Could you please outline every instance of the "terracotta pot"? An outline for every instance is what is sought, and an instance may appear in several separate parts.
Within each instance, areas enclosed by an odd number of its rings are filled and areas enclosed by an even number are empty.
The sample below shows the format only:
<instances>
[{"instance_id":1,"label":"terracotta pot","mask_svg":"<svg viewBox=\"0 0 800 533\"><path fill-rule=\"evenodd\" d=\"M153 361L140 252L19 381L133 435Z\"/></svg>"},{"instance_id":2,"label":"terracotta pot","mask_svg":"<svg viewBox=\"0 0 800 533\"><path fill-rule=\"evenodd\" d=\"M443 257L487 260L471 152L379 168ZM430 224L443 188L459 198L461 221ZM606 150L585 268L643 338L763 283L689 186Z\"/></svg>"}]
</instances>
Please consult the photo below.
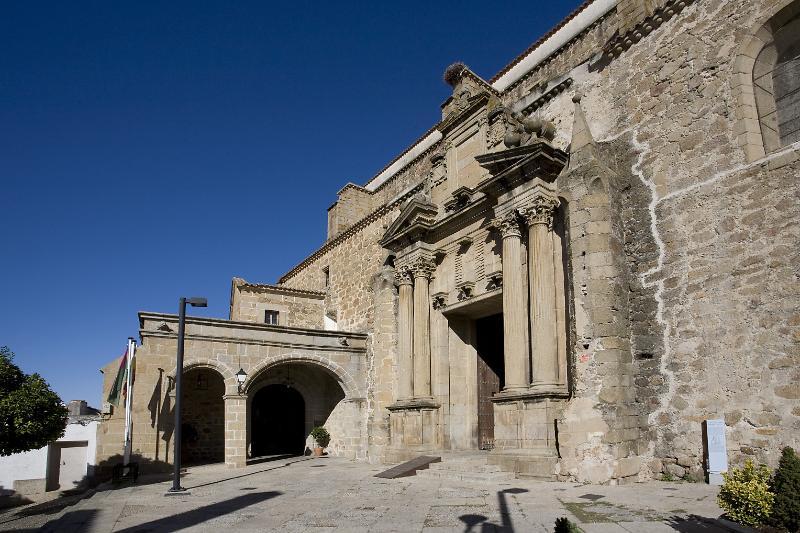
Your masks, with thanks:
<instances>
[{"instance_id":1,"label":"terracotta pot","mask_svg":"<svg viewBox=\"0 0 800 533\"><path fill-rule=\"evenodd\" d=\"M324 450L324 448L322 447L314 447L313 452L315 457L319 457L323 456Z\"/></svg>"}]
</instances>

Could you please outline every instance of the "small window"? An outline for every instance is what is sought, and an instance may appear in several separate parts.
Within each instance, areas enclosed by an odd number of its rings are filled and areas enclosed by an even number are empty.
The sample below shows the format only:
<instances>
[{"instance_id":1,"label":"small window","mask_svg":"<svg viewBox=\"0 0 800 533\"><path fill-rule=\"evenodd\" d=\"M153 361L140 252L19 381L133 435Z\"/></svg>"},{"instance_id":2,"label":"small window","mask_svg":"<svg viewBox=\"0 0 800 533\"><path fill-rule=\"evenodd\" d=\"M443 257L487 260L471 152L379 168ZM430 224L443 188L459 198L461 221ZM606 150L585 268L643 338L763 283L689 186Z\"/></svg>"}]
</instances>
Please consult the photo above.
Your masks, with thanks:
<instances>
[{"instance_id":1,"label":"small window","mask_svg":"<svg viewBox=\"0 0 800 533\"><path fill-rule=\"evenodd\" d=\"M271 325L278 325L279 317L279 312L272 310L265 310L265 323Z\"/></svg>"},{"instance_id":2,"label":"small window","mask_svg":"<svg viewBox=\"0 0 800 533\"><path fill-rule=\"evenodd\" d=\"M329 267L325 267L323 268L324 280L324 287L327 289L329 287L330 281L330 274Z\"/></svg>"}]
</instances>

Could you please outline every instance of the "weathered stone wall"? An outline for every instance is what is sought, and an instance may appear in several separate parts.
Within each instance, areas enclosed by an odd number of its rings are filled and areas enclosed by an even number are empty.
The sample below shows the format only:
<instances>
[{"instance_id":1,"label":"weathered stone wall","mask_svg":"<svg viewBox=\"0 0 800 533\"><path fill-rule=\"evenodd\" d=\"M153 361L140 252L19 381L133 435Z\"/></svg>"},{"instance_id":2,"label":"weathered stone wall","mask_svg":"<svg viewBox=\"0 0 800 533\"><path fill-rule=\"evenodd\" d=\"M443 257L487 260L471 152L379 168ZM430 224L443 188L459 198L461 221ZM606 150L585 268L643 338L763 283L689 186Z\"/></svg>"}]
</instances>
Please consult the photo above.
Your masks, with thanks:
<instances>
[{"instance_id":1,"label":"weathered stone wall","mask_svg":"<svg viewBox=\"0 0 800 533\"><path fill-rule=\"evenodd\" d=\"M582 479L623 478L669 470L673 475L698 474L701 460L700 423L704 417L726 417L735 461L748 454L773 463L781 445L798 443L798 410L796 382L796 297L788 290L798 281L785 256L797 248L797 231L781 221L797 221L797 215L786 202L797 192L788 178L796 162L777 170L777 163L796 157L797 147L769 163L745 169L746 156L737 140L742 128L734 88L739 86L734 58L740 45L773 14L790 3L786 0L761 0L752 2L670 1L635 2L626 0L503 93L503 105L519 110L555 86L552 80L571 79L569 89L543 103L536 111L557 124L556 146L569 147L573 109L570 96L580 92L591 130L599 141L599 162L606 169L574 174L559 187L571 194L573 293L578 327L571 357L576 393L562 420L573 458L563 461L564 472L576 472L605 457L612 462L608 472L575 474ZM362 331L373 331L367 281L381 265L382 255L375 244L385 223L367 226L334 246L284 282L292 286L314 288L323 264L344 275L331 284L331 301L341 322ZM375 199L383 203L426 178L435 146L377 189ZM632 37L611 56L600 53L615 33ZM370 351L390 354L375 334ZM746 191L736 191L737 179L751 184ZM600 187L592 191L592 177L604 176ZM724 372L716 361L725 354ZM740 306L751 307L749 320ZM649 33L633 35L646 26Z\"/></svg>"},{"instance_id":2,"label":"weathered stone wall","mask_svg":"<svg viewBox=\"0 0 800 533\"><path fill-rule=\"evenodd\" d=\"M688 193L661 199L656 208L664 243L662 308L669 346L662 370L669 384L652 421L661 431L657 451L673 474L680 475L699 464L702 454L700 421L709 418L724 418L729 429L728 446L735 464L748 457L775 465L783 445L799 446L800 430L800 290L798 266L800 262L800 188L797 177L800 170L800 153L796 148L767 161L712 177Z\"/></svg>"},{"instance_id":3,"label":"weathered stone wall","mask_svg":"<svg viewBox=\"0 0 800 533\"><path fill-rule=\"evenodd\" d=\"M344 231L379 207L374 200L373 192L367 190L362 187L349 183L339 191L337 202L328 210L328 239L332 238Z\"/></svg>"},{"instance_id":4,"label":"weathered stone wall","mask_svg":"<svg viewBox=\"0 0 800 533\"><path fill-rule=\"evenodd\" d=\"M182 460L189 464L200 464L224 461L225 443L225 409L223 397L225 393L225 386L222 376L210 369L197 368L185 373L183 382L182 407Z\"/></svg>"},{"instance_id":5,"label":"weathered stone wall","mask_svg":"<svg viewBox=\"0 0 800 533\"><path fill-rule=\"evenodd\" d=\"M232 285L232 293L230 319L236 321L259 323L265 323L265 311L279 311L279 318L278 325L283 326L305 328L323 328L323 318L324 294L310 291L292 291L281 287L257 284L249 284L238 278L234 278Z\"/></svg>"}]
</instances>

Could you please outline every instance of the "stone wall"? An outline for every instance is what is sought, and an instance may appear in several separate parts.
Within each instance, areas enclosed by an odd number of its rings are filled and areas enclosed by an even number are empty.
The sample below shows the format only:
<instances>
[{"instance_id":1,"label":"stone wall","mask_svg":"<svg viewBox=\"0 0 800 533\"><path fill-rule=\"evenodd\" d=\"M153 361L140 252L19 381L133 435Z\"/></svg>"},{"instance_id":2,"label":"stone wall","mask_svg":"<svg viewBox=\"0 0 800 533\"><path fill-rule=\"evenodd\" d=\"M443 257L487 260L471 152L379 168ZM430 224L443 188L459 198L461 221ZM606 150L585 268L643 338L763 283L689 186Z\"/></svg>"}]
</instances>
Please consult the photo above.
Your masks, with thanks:
<instances>
[{"instance_id":1,"label":"stone wall","mask_svg":"<svg viewBox=\"0 0 800 533\"><path fill-rule=\"evenodd\" d=\"M223 397L225 393L225 385L222 377L216 372L210 369L196 368L185 373L182 385L183 391L182 406L183 436L182 458L188 464L200 464L224 461L225 441L225 409Z\"/></svg>"},{"instance_id":2,"label":"stone wall","mask_svg":"<svg viewBox=\"0 0 800 533\"><path fill-rule=\"evenodd\" d=\"M294 291L283 287L260 284L250 284L239 278L234 278L232 282L231 297L230 319L236 321L259 323L264 323L266 310L279 312L278 325L283 326L305 328L323 328L323 318L324 293L309 291Z\"/></svg>"}]
</instances>

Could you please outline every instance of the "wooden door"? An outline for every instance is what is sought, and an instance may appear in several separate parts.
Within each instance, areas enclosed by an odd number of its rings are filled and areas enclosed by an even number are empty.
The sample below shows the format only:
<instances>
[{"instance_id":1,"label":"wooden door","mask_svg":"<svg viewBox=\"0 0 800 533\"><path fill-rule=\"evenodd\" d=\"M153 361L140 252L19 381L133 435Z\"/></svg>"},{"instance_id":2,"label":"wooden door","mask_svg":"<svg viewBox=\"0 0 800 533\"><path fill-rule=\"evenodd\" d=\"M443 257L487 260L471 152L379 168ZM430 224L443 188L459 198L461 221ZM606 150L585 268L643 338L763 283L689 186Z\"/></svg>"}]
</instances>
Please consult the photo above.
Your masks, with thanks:
<instances>
[{"instance_id":1,"label":"wooden door","mask_svg":"<svg viewBox=\"0 0 800 533\"><path fill-rule=\"evenodd\" d=\"M480 449L491 449L494 445L494 413L491 399L493 395L501 390L503 373L503 342L502 315L494 315L476 321L476 347L478 354L477 360L478 432L478 444Z\"/></svg>"}]
</instances>

